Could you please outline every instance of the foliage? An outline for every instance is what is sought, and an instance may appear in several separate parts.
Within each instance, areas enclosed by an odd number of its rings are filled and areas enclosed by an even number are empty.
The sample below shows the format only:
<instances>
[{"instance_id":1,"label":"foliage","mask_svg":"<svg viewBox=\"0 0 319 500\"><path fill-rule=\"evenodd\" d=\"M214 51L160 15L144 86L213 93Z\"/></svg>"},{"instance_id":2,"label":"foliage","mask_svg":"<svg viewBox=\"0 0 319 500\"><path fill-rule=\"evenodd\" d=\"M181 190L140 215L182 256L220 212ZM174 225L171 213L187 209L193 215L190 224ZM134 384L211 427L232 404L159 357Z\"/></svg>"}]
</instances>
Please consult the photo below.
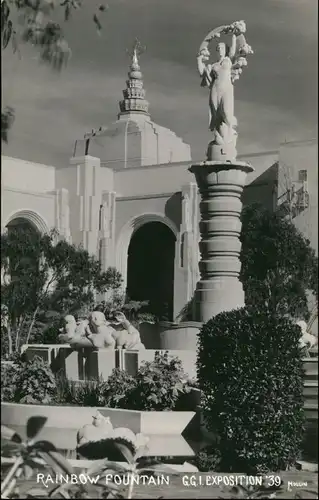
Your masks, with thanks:
<instances>
[{"instance_id":1,"label":"foliage","mask_svg":"<svg viewBox=\"0 0 319 500\"><path fill-rule=\"evenodd\" d=\"M278 477L278 481L275 482L274 485L269 486L269 481L265 477L261 485L253 486L249 486L245 487L241 485L237 485L233 487L224 489L224 493L228 496L223 496L217 497L221 499L224 498L244 498L249 499L272 498L276 498L278 494L284 494L286 498L287 491L282 480ZM297 499L297 496L293 497Z\"/></svg>"},{"instance_id":2,"label":"foliage","mask_svg":"<svg viewBox=\"0 0 319 500\"><path fill-rule=\"evenodd\" d=\"M8 142L8 132L12 125L14 121L14 111L11 107L7 107L2 111L1 116L1 140L6 143Z\"/></svg>"},{"instance_id":3,"label":"foliage","mask_svg":"<svg viewBox=\"0 0 319 500\"><path fill-rule=\"evenodd\" d=\"M138 483L138 476L142 475L157 476L165 473L176 474L174 470L154 462L145 464L142 456L145 451L145 446L137 447L138 439L131 443L119 436L113 439L106 439L93 445L97 449L102 451L103 461L94 463L87 471L76 471L64 457L60 454L52 443L44 440L36 442L36 437L43 428L47 419L43 417L31 417L28 421L26 430L27 440L23 441L19 435L6 426L1 425L1 442L2 468L5 464L4 456L11 465L10 470L2 474L1 491L1 498L51 498L55 496L66 498L132 498L134 484ZM35 488L30 487L30 481L39 471L44 472L44 479L49 473L52 477L64 475L64 477L75 478L75 481L62 482L55 485L50 489L51 484L46 483ZM110 478L116 475L121 477L128 476L133 480L125 482L121 485L115 484ZM89 484L82 484L78 479L81 473L90 479ZM121 463L114 462L113 456L119 459ZM18 478L20 478L20 484L17 489Z\"/></svg>"},{"instance_id":4,"label":"foliage","mask_svg":"<svg viewBox=\"0 0 319 500\"><path fill-rule=\"evenodd\" d=\"M190 392L192 387L182 369L180 360L176 358L169 359L168 352L162 355L157 353L154 362L144 362L138 371L136 377L132 377L124 370L114 369L106 381L101 378L97 380L89 380L78 382L66 379L64 374L60 372L55 375L47 364L40 358L36 357L31 361L24 361L19 364L15 365L15 377L12 376L13 370L10 364L1 364L2 373L1 392L2 401L11 402L23 402L33 404L47 404L130 409L144 411L187 410L180 405L181 397Z\"/></svg>"},{"instance_id":5,"label":"foliage","mask_svg":"<svg viewBox=\"0 0 319 500\"><path fill-rule=\"evenodd\" d=\"M162 354L157 353L153 362L144 362L138 371L136 377L132 377L124 370L114 369L106 381L101 378L97 381L87 381L79 383L68 381L62 378L58 380L58 395L57 404L75 404L81 406L93 406L128 409L143 411L162 411L175 409L181 395L189 392L191 388L181 366L179 358L169 358L168 353Z\"/></svg>"},{"instance_id":6,"label":"foliage","mask_svg":"<svg viewBox=\"0 0 319 500\"><path fill-rule=\"evenodd\" d=\"M214 446L209 446L200 450L195 456L194 460L191 462L197 467L200 472L216 472L220 470L219 467L221 459L220 453L218 449Z\"/></svg>"},{"instance_id":7,"label":"foliage","mask_svg":"<svg viewBox=\"0 0 319 500\"><path fill-rule=\"evenodd\" d=\"M100 386L99 395L99 406L103 406L113 408L124 408L131 409L131 402L132 398L131 396L136 386L136 380L124 370L117 369L113 369L113 370L110 376L104 384Z\"/></svg>"},{"instance_id":8,"label":"foliage","mask_svg":"<svg viewBox=\"0 0 319 500\"><path fill-rule=\"evenodd\" d=\"M20 366L16 364L11 363L7 363L1 362L1 401L14 402L15 400L17 381L19 377Z\"/></svg>"},{"instance_id":9,"label":"foliage","mask_svg":"<svg viewBox=\"0 0 319 500\"><path fill-rule=\"evenodd\" d=\"M303 370L301 349L299 348L300 328L286 318L249 308L241 309L219 314L201 328L198 357L198 377L203 396L203 412L208 430L216 432L220 439L219 446L224 470L255 472L282 470L297 460L303 435L304 412L303 407Z\"/></svg>"},{"instance_id":10,"label":"foliage","mask_svg":"<svg viewBox=\"0 0 319 500\"><path fill-rule=\"evenodd\" d=\"M277 212L273 213L257 204L243 208L241 217L242 229L240 238L242 243L241 256L242 264L240 278L245 291L245 300L247 305L254 306L258 309L263 308L283 314L287 314L296 319L303 318L307 320L309 316L308 298L312 293L318 301L318 259L308 241L289 219ZM181 321L188 321L193 319L193 297L181 310L177 319Z\"/></svg>"},{"instance_id":11,"label":"foliage","mask_svg":"<svg viewBox=\"0 0 319 500\"><path fill-rule=\"evenodd\" d=\"M56 383L57 387L56 394L54 401L57 405L67 405L88 406L92 407L99 406L99 395L101 386L105 383L101 380L96 381L92 380L80 382L69 380L62 374L56 374Z\"/></svg>"},{"instance_id":12,"label":"foliage","mask_svg":"<svg viewBox=\"0 0 319 500\"><path fill-rule=\"evenodd\" d=\"M183 307L177 316L176 320L179 322L188 321L192 321L194 318L194 295Z\"/></svg>"},{"instance_id":13,"label":"foliage","mask_svg":"<svg viewBox=\"0 0 319 500\"><path fill-rule=\"evenodd\" d=\"M99 380L90 380L78 382L67 380L65 376L57 374L56 378L57 382L57 395L55 400L56 404L66 404L83 406L117 408L130 408L130 395L136 384L135 379L124 370L114 369L106 382L100 376Z\"/></svg>"},{"instance_id":14,"label":"foliage","mask_svg":"<svg viewBox=\"0 0 319 500\"><path fill-rule=\"evenodd\" d=\"M54 374L46 362L42 358L35 356L31 361L27 361L23 363L19 372L19 376L17 378L17 384L15 397L20 403L37 404L50 404L56 394L56 390L57 386Z\"/></svg>"},{"instance_id":15,"label":"foliage","mask_svg":"<svg viewBox=\"0 0 319 500\"><path fill-rule=\"evenodd\" d=\"M108 290L118 288L121 282L121 276L115 269L110 268L103 272L99 261L82 248L70 244L61 238L58 242L58 236L55 231L44 235L30 229L20 228L1 235L1 261L2 277L1 290L2 302L6 305L8 315L6 327L7 336L11 336L12 350L18 350L24 331L25 337L23 342L28 343L32 331L36 322L46 322L49 316L54 317L54 323L60 314L71 314L76 310L84 305L93 304L95 293L104 293Z\"/></svg>"},{"instance_id":16,"label":"foliage","mask_svg":"<svg viewBox=\"0 0 319 500\"><path fill-rule=\"evenodd\" d=\"M183 370L181 361L176 357L170 357L167 351L163 354L156 352L154 362L144 362L138 371L136 378L136 385L130 398L131 408L142 411L165 411L174 409L180 396L186 392L190 392L190 388L187 384L187 376Z\"/></svg>"},{"instance_id":17,"label":"foliage","mask_svg":"<svg viewBox=\"0 0 319 500\"><path fill-rule=\"evenodd\" d=\"M64 16L64 20L68 22L74 10L81 8L82 4L82 0L63 0L62 2L58 0L1 0L1 37L2 49L6 49L10 42L14 53L20 54L20 48L21 42L26 43L36 49L39 55L40 61L46 63L55 70L60 71L67 63L71 56L71 51L61 24L52 21L52 17L56 17L62 9ZM1 112L1 139L7 143L8 137L8 132L13 122L14 116L14 111L9 106ZM93 21L98 33L102 30L101 18L101 14L106 10L107 6L101 3L93 14ZM18 18L20 23L13 23Z\"/></svg>"},{"instance_id":18,"label":"foliage","mask_svg":"<svg viewBox=\"0 0 319 500\"><path fill-rule=\"evenodd\" d=\"M57 389L57 383L54 375L48 364L36 355L31 361L26 360L23 356L14 363L1 363L1 401L10 402L34 404L49 404L55 400Z\"/></svg>"},{"instance_id":19,"label":"foliage","mask_svg":"<svg viewBox=\"0 0 319 500\"><path fill-rule=\"evenodd\" d=\"M254 306L258 309L265 308L270 311L289 315L294 318L302 317L307 321L309 314L307 296L311 292L318 298L318 259L308 240L299 231L292 222L279 213L270 212L258 205L252 205L244 209L242 213L242 225L241 240L242 244L241 257L242 265L240 278L243 284L245 292L246 304Z\"/></svg>"},{"instance_id":20,"label":"foliage","mask_svg":"<svg viewBox=\"0 0 319 500\"><path fill-rule=\"evenodd\" d=\"M110 320L114 319L114 315L118 312L123 312L127 319L138 329L140 323L147 322L153 323L157 320L154 315L143 311L149 304L149 301L135 301L130 299L126 294L119 291L115 290L109 299L104 301L97 305L95 309L101 311L105 314L106 318Z\"/></svg>"}]
</instances>

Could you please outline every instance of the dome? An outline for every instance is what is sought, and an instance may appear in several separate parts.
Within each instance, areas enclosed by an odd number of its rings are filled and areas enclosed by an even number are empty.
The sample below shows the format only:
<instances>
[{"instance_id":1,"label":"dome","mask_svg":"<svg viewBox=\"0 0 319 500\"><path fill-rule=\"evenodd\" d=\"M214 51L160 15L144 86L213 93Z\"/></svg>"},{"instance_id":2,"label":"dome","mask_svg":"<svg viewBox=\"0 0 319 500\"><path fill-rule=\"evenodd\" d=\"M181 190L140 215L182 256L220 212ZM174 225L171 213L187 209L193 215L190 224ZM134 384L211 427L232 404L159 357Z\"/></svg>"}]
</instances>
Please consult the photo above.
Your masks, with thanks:
<instances>
[{"instance_id":1,"label":"dome","mask_svg":"<svg viewBox=\"0 0 319 500\"><path fill-rule=\"evenodd\" d=\"M102 127L85 135L84 139L76 141L74 152L74 156L90 155L100 158L101 164L113 169L120 169L180 162L191 161L191 154L190 147L170 129L160 126L152 121L148 111L149 104L145 97L145 91L143 87L143 78L138 61L136 48L134 49L127 82L127 86L123 93L123 99L119 104L120 110L118 120L106 127Z\"/></svg>"}]
</instances>

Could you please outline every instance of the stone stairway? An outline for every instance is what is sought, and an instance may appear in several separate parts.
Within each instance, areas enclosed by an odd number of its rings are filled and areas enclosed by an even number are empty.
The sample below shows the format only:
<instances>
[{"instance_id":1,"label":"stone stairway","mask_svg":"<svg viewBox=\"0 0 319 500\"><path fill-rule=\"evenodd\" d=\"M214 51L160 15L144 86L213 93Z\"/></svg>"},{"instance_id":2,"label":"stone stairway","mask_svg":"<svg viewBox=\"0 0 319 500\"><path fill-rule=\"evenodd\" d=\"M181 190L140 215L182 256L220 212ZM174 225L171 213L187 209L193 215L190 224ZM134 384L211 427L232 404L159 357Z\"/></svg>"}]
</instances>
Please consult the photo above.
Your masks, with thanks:
<instances>
[{"instance_id":1,"label":"stone stairway","mask_svg":"<svg viewBox=\"0 0 319 500\"><path fill-rule=\"evenodd\" d=\"M304 364L305 373L304 390L305 408L307 420L318 420L318 347L310 352L310 357L303 360Z\"/></svg>"},{"instance_id":2,"label":"stone stairway","mask_svg":"<svg viewBox=\"0 0 319 500\"><path fill-rule=\"evenodd\" d=\"M303 360L305 372L304 389L304 403L306 418L306 433L304 445L304 450L310 458L318 460L318 446L317 442L318 432L318 349L316 346L310 353L310 357L306 358Z\"/></svg>"}]
</instances>

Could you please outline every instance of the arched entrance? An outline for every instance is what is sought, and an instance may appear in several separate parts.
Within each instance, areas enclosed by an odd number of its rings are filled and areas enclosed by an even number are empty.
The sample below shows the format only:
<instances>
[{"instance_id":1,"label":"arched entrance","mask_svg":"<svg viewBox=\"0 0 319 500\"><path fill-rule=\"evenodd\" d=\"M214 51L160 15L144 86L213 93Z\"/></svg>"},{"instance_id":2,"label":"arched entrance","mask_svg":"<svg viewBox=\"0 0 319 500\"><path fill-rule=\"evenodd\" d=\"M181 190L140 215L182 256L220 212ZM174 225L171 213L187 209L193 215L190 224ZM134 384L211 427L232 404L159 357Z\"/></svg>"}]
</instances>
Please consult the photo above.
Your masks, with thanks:
<instances>
[{"instance_id":1,"label":"arched entrance","mask_svg":"<svg viewBox=\"0 0 319 500\"><path fill-rule=\"evenodd\" d=\"M174 286L174 270L176 237L172 231L166 224L156 221L152 221L144 224L135 231L131 238L128 250L127 281L127 294L130 299L139 301L148 300L149 304L147 311L153 313L161 320L173 320Z\"/></svg>"},{"instance_id":2,"label":"arched entrance","mask_svg":"<svg viewBox=\"0 0 319 500\"><path fill-rule=\"evenodd\" d=\"M22 217L17 217L13 219L6 225L6 229L8 232L13 231L19 231L28 232L36 234L38 233L38 229L35 224L34 224L27 219Z\"/></svg>"}]
</instances>

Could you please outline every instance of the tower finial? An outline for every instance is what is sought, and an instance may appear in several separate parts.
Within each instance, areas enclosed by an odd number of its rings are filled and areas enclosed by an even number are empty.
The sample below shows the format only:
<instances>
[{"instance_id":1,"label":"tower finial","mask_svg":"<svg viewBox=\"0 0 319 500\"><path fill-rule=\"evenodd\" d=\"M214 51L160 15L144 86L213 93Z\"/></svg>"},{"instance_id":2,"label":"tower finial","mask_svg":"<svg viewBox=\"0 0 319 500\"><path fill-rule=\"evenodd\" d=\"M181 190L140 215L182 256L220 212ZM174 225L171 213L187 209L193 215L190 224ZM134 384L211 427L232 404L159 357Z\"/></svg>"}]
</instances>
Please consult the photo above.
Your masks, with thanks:
<instances>
[{"instance_id":1,"label":"tower finial","mask_svg":"<svg viewBox=\"0 0 319 500\"><path fill-rule=\"evenodd\" d=\"M133 45L131 50L127 49L127 53L130 55L131 59L131 68L132 70L139 69L139 65L138 58L141 54L145 52L146 48L146 47L141 45L141 43L138 38L135 38Z\"/></svg>"},{"instance_id":2,"label":"tower finial","mask_svg":"<svg viewBox=\"0 0 319 500\"><path fill-rule=\"evenodd\" d=\"M143 76L140 70L138 57L146 50L146 46L142 46L138 38L135 38L132 48L125 50L131 59L130 69L128 74L127 87L123 92L124 99L120 103L120 115L136 112L148 115L148 103L145 99L145 91L143 88Z\"/></svg>"}]
</instances>

